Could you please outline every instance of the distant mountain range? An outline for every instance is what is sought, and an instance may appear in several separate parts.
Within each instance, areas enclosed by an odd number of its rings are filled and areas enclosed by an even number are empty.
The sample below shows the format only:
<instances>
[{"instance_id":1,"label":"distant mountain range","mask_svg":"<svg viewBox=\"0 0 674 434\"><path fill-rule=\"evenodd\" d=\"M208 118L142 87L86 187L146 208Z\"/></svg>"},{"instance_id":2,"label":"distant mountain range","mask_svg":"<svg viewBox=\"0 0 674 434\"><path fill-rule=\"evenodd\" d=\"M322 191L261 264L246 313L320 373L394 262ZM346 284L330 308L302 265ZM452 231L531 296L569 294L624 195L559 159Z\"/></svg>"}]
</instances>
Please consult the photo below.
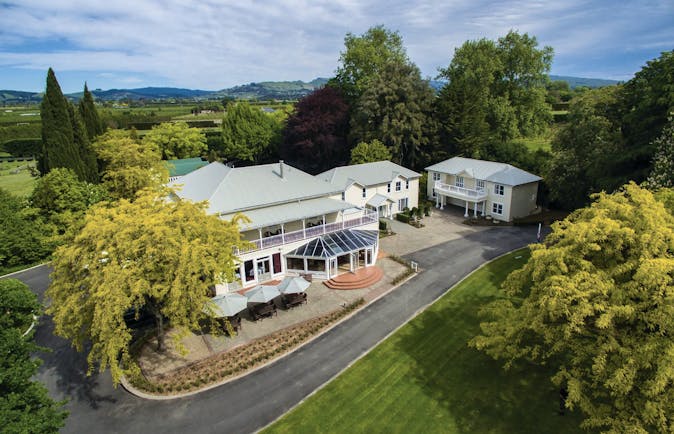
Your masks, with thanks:
<instances>
[{"instance_id":1,"label":"distant mountain range","mask_svg":"<svg viewBox=\"0 0 674 434\"><path fill-rule=\"evenodd\" d=\"M296 100L305 96L328 82L328 78L317 78L309 82L297 81L263 82L246 84L216 91L212 91L164 87L151 87L132 89L117 89L103 90L99 89L91 90L95 98L104 101L117 101L126 99L135 100L162 101L180 99L185 99L197 101L218 100L225 98L271 100ZM27 92L10 90L0 90L0 105L35 103L40 102L42 98L42 93ZM559 80L568 82L571 88L582 86L593 88L617 84L619 81L600 79L550 75L550 79L555 81ZM444 86L444 82L431 80L431 86L437 90ZM76 100L82 97L82 92L65 95L69 98Z\"/></svg>"}]
</instances>

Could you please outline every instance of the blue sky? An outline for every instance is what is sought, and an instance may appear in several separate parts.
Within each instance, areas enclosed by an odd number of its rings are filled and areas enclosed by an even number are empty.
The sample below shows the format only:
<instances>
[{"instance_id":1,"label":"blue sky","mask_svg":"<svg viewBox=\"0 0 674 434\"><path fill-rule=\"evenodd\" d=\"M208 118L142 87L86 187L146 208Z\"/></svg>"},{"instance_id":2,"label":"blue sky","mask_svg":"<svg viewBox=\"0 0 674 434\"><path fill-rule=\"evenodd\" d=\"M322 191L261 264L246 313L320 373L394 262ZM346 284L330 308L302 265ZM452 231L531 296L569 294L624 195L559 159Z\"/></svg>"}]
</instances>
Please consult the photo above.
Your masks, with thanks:
<instances>
[{"instance_id":1,"label":"blue sky","mask_svg":"<svg viewBox=\"0 0 674 434\"><path fill-rule=\"evenodd\" d=\"M427 77L435 77L438 68L448 66L455 48L467 40L483 38L495 39L513 29L538 37L539 45L550 45L555 49L552 74L627 80L648 61L674 48L674 0L637 1L625 0L593 1L403 0L277 0L273 1L185 0L0 0L0 89L43 91L47 67L53 66L64 92L80 91L86 79L91 89L128 88L151 86L166 86L213 90L259 81L302 80L333 76L346 32L361 34L377 23L400 32L410 57Z\"/></svg>"}]
</instances>

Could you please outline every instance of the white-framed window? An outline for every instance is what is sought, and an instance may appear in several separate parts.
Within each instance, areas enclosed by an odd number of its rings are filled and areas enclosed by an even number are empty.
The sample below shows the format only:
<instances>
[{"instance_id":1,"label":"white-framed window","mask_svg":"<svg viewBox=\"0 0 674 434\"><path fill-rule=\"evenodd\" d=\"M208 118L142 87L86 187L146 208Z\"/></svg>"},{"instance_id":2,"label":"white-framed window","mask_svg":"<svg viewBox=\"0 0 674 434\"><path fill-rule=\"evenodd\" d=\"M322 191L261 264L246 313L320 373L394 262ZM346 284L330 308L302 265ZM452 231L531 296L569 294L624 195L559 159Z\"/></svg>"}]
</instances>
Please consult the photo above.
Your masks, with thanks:
<instances>
[{"instance_id":1,"label":"white-framed window","mask_svg":"<svg viewBox=\"0 0 674 434\"><path fill-rule=\"evenodd\" d=\"M403 211L406 208L408 208L408 198L403 198L398 200L398 209L399 211Z\"/></svg>"},{"instance_id":2,"label":"white-framed window","mask_svg":"<svg viewBox=\"0 0 674 434\"><path fill-rule=\"evenodd\" d=\"M401 182L399 181L397 181L395 185L395 190L397 191L401 191Z\"/></svg>"},{"instance_id":3,"label":"white-framed window","mask_svg":"<svg viewBox=\"0 0 674 434\"><path fill-rule=\"evenodd\" d=\"M492 203L492 213L498 215L502 215L503 213L503 205L500 203Z\"/></svg>"},{"instance_id":4,"label":"white-framed window","mask_svg":"<svg viewBox=\"0 0 674 434\"><path fill-rule=\"evenodd\" d=\"M390 193L391 193L391 185L390 181L387 185L387 192Z\"/></svg>"},{"instance_id":5,"label":"white-framed window","mask_svg":"<svg viewBox=\"0 0 674 434\"><path fill-rule=\"evenodd\" d=\"M476 188L484 190L485 188L485 181L483 180L476 180Z\"/></svg>"},{"instance_id":6,"label":"white-framed window","mask_svg":"<svg viewBox=\"0 0 674 434\"><path fill-rule=\"evenodd\" d=\"M406 190L409 190L409 180L406 180Z\"/></svg>"},{"instance_id":7,"label":"white-framed window","mask_svg":"<svg viewBox=\"0 0 674 434\"><path fill-rule=\"evenodd\" d=\"M367 191L366 187L363 187L362 190L362 198L366 198L367 192Z\"/></svg>"},{"instance_id":8,"label":"white-framed window","mask_svg":"<svg viewBox=\"0 0 674 434\"><path fill-rule=\"evenodd\" d=\"M341 200L344 201L345 201L345 192L342 192L341 195Z\"/></svg>"},{"instance_id":9,"label":"white-framed window","mask_svg":"<svg viewBox=\"0 0 674 434\"><path fill-rule=\"evenodd\" d=\"M441 177L441 174L433 171L432 176L433 181L440 181Z\"/></svg>"},{"instance_id":10,"label":"white-framed window","mask_svg":"<svg viewBox=\"0 0 674 434\"><path fill-rule=\"evenodd\" d=\"M504 185L500 184L495 184L494 187L494 194L502 196L504 195Z\"/></svg>"},{"instance_id":11,"label":"white-framed window","mask_svg":"<svg viewBox=\"0 0 674 434\"><path fill-rule=\"evenodd\" d=\"M464 186L464 177L460 176L456 176L455 185L455 186L463 188Z\"/></svg>"}]
</instances>

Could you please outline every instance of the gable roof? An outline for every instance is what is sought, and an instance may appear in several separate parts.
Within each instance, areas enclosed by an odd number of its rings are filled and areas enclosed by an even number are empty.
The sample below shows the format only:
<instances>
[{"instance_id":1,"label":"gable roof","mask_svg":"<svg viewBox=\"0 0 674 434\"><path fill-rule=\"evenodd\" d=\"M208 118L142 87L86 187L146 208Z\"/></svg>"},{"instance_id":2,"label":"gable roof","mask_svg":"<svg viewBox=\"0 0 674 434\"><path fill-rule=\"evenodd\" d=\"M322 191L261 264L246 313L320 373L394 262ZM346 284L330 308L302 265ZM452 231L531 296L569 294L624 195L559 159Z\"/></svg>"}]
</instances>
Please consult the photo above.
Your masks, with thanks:
<instances>
[{"instance_id":1,"label":"gable roof","mask_svg":"<svg viewBox=\"0 0 674 434\"><path fill-rule=\"evenodd\" d=\"M467 174L473 178L511 186L521 185L542 180L542 178L523 170L509 164L504 163L458 157L454 157L449 159L435 164L426 168L427 171L432 171L455 175Z\"/></svg>"},{"instance_id":2,"label":"gable roof","mask_svg":"<svg viewBox=\"0 0 674 434\"><path fill-rule=\"evenodd\" d=\"M355 182L366 187L391 182L395 177L400 176L406 179L420 178L420 174L390 161L377 161L379 162L366 163L355 165L337 167L317 175L317 178L343 189Z\"/></svg>"},{"instance_id":3,"label":"gable roof","mask_svg":"<svg viewBox=\"0 0 674 434\"><path fill-rule=\"evenodd\" d=\"M294 201L326 196L339 193L341 190L330 184L322 182L308 174L284 163L279 163L237 168L231 168L218 162L214 162L186 175L180 179L169 183L170 187L183 186L176 193L179 198L195 201L209 200L208 213L213 214L227 214Z\"/></svg>"},{"instance_id":4,"label":"gable roof","mask_svg":"<svg viewBox=\"0 0 674 434\"><path fill-rule=\"evenodd\" d=\"M164 164L167 168L169 172L169 177L179 176L183 176L193 171L209 164L207 161L203 161L202 159L197 157L198 158L193 158L170 160L164 161Z\"/></svg>"}]
</instances>

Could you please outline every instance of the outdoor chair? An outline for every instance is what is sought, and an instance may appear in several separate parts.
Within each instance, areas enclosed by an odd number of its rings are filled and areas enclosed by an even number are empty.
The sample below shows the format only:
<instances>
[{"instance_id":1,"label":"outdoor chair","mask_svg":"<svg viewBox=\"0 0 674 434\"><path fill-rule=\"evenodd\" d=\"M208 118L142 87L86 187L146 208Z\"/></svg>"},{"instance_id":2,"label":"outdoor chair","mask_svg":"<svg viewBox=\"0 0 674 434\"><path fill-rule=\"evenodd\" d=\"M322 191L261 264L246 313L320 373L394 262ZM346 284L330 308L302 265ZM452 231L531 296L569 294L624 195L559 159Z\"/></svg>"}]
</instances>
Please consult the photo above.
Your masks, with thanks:
<instances>
[{"instance_id":1,"label":"outdoor chair","mask_svg":"<svg viewBox=\"0 0 674 434\"><path fill-rule=\"evenodd\" d=\"M273 300L267 303L260 303L254 306L250 309L252 317L256 321L264 317L269 317L277 314L276 307Z\"/></svg>"},{"instance_id":2,"label":"outdoor chair","mask_svg":"<svg viewBox=\"0 0 674 434\"><path fill-rule=\"evenodd\" d=\"M303 293L291 294L287 294L283 296L282 300L286 309L301 305L302 304L307 302L307 295L304 291Z\"/></svg>"}]
</instances>

